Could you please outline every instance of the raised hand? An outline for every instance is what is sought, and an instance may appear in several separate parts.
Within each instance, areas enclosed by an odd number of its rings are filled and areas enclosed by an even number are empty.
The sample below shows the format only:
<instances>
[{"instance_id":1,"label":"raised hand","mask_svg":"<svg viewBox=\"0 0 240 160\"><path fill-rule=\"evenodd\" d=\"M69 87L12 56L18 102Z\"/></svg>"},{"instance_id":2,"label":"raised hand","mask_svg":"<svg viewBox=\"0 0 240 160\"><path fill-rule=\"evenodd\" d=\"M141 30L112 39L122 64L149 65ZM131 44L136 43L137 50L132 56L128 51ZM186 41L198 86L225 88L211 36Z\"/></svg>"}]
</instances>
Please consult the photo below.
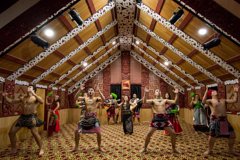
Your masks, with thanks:
<instances>
[{"instance_id":1,"label":"raised hand","mask_svg":"<svg viewBox=\"0 0 240 160\"><path fill-rule=\"evenodd\" d=\"M179 92L179 89L177 88L176 88L172 91L176 94L180 93Z\"/></svg>"},{"instance_id":2,"label":"raised hand","mask_svg":"<svg viewBox=\"0 0 240 160\"><path fill-rule=\"evenodd\" d=\"M9 94L5 92L3 92L2 95L4 97L8 96Z\"/></svg>"},{"instance_id":3,"label":"raised hand","mask_svg":"<svg viewBox=\"0 0 240 160\"><path fill-rule=\"evenodd\" d=\"M81 84L80 86L80 90L84 90L85 88L85 84Z\"/></svg>"},{"instance_id":4,"label":"raised hand","mask_svg":"<svg viewBox=\"0 0 240 160\"><path fill-rule=\"evenodd\" d=\"M234 92L238 92L239 91L239 87L240 86L236 85L234 87Z\"/></svg>"},{"instance_id":5,"label":"raised hand","mask_svg":"<svg viewBox=\"0 0 240 160\"><path fill-rule=\"evenodd\" d=\"M145 86L144 92L149 92L149 89L146 87Z\"/></svg>"}]
</instances>

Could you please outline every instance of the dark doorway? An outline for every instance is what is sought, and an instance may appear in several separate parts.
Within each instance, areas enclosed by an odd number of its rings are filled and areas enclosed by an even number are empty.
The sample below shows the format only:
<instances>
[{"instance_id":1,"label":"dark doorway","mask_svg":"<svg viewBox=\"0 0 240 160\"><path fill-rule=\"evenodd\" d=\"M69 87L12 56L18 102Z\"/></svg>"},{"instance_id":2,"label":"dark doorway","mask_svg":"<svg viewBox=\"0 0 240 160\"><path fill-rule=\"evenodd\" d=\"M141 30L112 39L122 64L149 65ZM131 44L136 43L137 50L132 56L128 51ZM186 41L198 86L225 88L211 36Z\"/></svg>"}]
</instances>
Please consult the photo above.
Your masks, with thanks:
<instances>
[{"instance_id":1,"label":"dark doorway","mask_svg":"<svg viewBox=\"0 0 240 160\"><path fill-rule=\"evenodd\" d=\"M134 93L138 95L137 96L140 100L141 98L141 85L135 84L131 84L131 99Z\"/></svg>"},{"instance_id":2,"label":"dark doorway","mask_svg":"<svg viewBox=\"0 0 240 160\"><path fill-rule=\"evenodd\" d=\"M112 84L110 88L110 92L113 93L117 94L117 99L121 99L120 100L122 99L121 96L122 96L121 93L121 84ZM121 101L117 101L119 102Z\"/></svg>"}]
</instances>

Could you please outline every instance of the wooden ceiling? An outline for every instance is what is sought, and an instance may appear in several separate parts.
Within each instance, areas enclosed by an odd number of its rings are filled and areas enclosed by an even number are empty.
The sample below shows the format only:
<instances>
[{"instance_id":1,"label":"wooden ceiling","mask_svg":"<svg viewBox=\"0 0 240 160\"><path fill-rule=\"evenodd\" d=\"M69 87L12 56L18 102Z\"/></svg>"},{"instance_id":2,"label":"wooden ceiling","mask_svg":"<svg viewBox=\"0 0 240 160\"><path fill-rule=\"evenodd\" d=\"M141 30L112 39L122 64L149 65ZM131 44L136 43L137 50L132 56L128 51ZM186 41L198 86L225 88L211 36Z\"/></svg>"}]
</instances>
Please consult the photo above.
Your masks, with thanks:
<instances>
[{"instance_id":1,"label":"wooden ceiling","mask_svg":"<svg viewBox=\"0 0 240 160\"><path fill-rule=\"evenodd\" d=\"M216 31L193 14L184 9L184 14L174 25L195 40L202 44L212 39L217 35L220 35L221 44L209 50L216 55L239 71L240 71L240 47ZM140 9L136 7L136 20L140 23L145 26L158 36L176 48L189 58L223 81L228 80L237 79L235 77L192 46L187 43L184 39L178 37L171 31L144 12ZM17 79L24 81L31 82L51 67L57 63L75 49L102 30L116 19L116 8L108 12L77 35L52 53L22 75ZM144 46L141 42L138 47L161 63L165 62L148 48L151 47L178 66L187 73L191 75L201 83L206 84L214 83L214 81L207 76L154 38L134 23L133 32L133 36L146 43L149 47ZM118 35L118 25L115 25L76 54L38 82L38 84L48 85L52 84L76 65L80 64L86 58L91 55L99 48L107 44L110 40ZM33 58L45 50L37 46L28 37L6 54L0 58L0 76L6 78ZM37 33L39 36L48 41L50 45L54 43L73 29L77 27L75 23L71 21L67 11L57 17L52 21L40 29ZM108 0L81 0L72 7L76 10L84 21L108 4ZM143 0L142 3L166 19L170 19L174 11L180 6L172 0ZM183 82L171 74L159 64L152 60L136 47L132 44L132 49L157 68L182 86L187 87ZM85 71L79 76L70 82L66 87L70 87L90 72L109 57L118 51L119 47L111 51L105 57ZM191 85L196 86L197 84L173 67L168 65L168 68ZM59 82L56 86L59 87L65 84L69 79L73 77L84 68L81 66ZM111 43L88 61L89 64L95 61L115 45ZM44 35L45 28L51 28L55 33L54 37L50 38ZM197 33L200 28L207 28L207 34L202 36Z\"/></svg>"}]
</instances>

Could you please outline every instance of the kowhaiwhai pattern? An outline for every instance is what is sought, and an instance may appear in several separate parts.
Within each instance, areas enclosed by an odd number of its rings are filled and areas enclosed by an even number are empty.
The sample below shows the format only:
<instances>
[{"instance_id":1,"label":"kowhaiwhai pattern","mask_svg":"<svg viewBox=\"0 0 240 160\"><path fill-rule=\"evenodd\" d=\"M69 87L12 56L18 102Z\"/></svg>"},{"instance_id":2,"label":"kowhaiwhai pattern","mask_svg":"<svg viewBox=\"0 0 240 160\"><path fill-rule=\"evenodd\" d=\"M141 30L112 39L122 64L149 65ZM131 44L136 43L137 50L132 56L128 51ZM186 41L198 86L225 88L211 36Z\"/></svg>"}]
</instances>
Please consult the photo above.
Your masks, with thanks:
<instances>
[{"instance_id":1,"label":"kowhaiwhai pattern","mask_svg":"<svg viewBox=\"0 0 240 160\"><path fill-rule=\"evenodd\" d=\"M8 77L7 78L7 79L12 81L14 80L26 72L49 55L64 44L79 33L80 32L100 18L102 16L116 6L114 2L112 2L108 4L91 16L91 17L84 21L83 25L79 26L68 33L53 44L47 49L39 54L39 55L35 57L27 63L22 67L20 68Z\"/></svg>"}]
</instances>

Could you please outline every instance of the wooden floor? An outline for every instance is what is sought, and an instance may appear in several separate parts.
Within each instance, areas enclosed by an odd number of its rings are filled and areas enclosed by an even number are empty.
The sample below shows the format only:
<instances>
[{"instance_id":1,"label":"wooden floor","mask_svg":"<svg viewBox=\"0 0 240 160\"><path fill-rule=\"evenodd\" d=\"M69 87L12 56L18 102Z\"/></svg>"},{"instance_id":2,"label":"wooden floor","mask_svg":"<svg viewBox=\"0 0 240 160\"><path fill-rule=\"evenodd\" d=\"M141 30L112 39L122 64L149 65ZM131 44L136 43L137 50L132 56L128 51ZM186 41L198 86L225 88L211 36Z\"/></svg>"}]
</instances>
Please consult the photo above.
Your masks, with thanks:
<instances>
[{"instance_id":1,"label":"wooden floor","mask_svg":"<svg viewBox=\"0 0 240 160\"><path fill-rule=\"evenodd\" d=\"M235 157L228 154L227 139L218 139L215 146L213 155L207 157L201 156L206 149L207 145L207 136L203 133L195 133L190 125L181 122L184 132L177 137L177 148L182 153L174 156L171 152L170 137L163 135L163 131L156 131L149 145L148 153L144 154L140 154L139 151L143 144L143 139L148 128L148 124L138 125L134 126L134 135L124 135L122 129L122 125L102 125L102 145L105 152L97 152L96 135L83 135L80 141L80 152L70 152L74 146L74 131L76 127L76 124L66 124L61 127L61 132L50 138L46 138L46 132L42 135L44 144L45 152L44 156L39 158L37 155L38 147L32 137L23 141L18 143L19 149L20 147L18 154L14 155L9 154L11 148L4 148L0 149L0 160L13 159L62 159L66 160L73 159L90 160L94 159L113 160L121 160L125 159L130 160L141 159L145 160L168 159L192 159L240 159L240 157ZM236 151L240 154L240 143L238 142L235 146Z\"/></svg>"}]
</instances>

